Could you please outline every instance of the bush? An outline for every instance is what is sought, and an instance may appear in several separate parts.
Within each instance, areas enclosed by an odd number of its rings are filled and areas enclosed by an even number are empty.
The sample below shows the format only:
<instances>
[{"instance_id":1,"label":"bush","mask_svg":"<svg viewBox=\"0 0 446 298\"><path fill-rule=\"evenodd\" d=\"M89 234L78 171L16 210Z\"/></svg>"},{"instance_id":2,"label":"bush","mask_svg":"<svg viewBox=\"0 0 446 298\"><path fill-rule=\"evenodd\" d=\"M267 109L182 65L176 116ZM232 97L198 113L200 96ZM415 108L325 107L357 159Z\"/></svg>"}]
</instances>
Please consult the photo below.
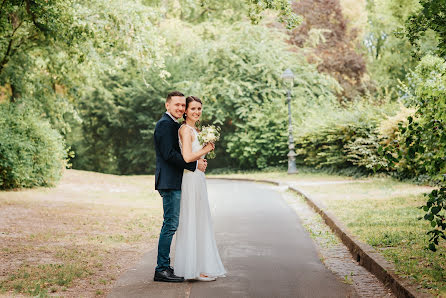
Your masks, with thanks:
<instances>
[{"instance_id":1,"label":"bush","mask_svg":"<svg viewBox=\"0 0 446 298\"><path fill-rule=\"evenodd\" d=\"M8 189L24 187L43 186L51 186L60 179L66 162L66 153L63 140L59 133L55 130L51 128L48 122L39 118L38 116L22 107L11 104L0 104L0 189Z\"/></svg>"},{"instance_id":2,"label":"bush","mask_svg":"<svg viewBox=\"0 0 446 298\"><path fill-rule=\"evenodd\" d=\"M398 127L395 135L390 137L384 147L391 162L388 170L394 172L399 178L408 179L416 179L420 181L429 180L442 180L446 167L446 123L446 110L444 106L446 95L444 87L446 79L446 64L442 58L428 55L421 60L419 64L410 75L408 80L410 84L402 86L405 96L405 103L415 108L407 109L406 118L397 122Z\"/></svg>"},{"instance_id":3,"label":"bush","mask_svg":"<svg viewBox=\"0 0 446 298\"><path fill-rule=\"evenodd\" d=\"M309 119L296 137L296 142L297 164L319 168L333 168L339 170L355 167L360 168L357 170L371 173L374 169L386 166L387 162L378 152L380 145L383 140L378 131L378 125L388 112L389 107L374 107L367 104L360 103L345 109L334 109L325 113L323 118Z\"/></svg>"}]
</instances>

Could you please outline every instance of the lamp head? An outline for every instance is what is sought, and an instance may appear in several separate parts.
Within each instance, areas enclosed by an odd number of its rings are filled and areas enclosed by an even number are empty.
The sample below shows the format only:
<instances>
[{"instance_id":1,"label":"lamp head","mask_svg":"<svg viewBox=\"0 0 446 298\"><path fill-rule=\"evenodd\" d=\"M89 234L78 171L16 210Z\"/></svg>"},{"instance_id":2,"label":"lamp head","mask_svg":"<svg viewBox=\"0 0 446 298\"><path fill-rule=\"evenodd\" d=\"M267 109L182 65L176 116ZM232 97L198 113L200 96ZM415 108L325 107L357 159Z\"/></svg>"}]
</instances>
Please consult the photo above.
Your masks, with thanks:
<instances>
[{"instance_id":1,"label":"lamp head","mask_svg":"<svg viewBox=\"0 0 446 298\"><path fill-rule=\"evenodd\" d=\"M294 76L293 72L292 72L289 68L285 70L282 75L282 78L287 85L292 87L293 86Z\"/></svg>"}]
</instances>

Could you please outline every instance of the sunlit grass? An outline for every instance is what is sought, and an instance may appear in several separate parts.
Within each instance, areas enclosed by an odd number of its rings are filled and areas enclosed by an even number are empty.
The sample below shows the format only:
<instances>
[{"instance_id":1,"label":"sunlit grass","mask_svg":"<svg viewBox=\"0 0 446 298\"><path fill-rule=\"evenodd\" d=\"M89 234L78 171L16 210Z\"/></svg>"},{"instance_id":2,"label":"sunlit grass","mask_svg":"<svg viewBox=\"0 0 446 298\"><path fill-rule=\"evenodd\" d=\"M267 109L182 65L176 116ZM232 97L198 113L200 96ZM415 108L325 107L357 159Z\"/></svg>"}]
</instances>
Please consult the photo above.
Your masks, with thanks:
<instances>
[{"instance_id":1,"label":"sunlit grass","mask_svg":"<svg viewBox=\"0 0 446 298\"><path fill-rule=\"evenodd\" d=\"M5 288L5 290L13 290L18 293L24 293L35 296L36 295L43 295L48 293L48 291L53 293L59 291L59 288L70 286L73 280L85 276L88 272L86 269L75 264L46 264L42 265L24 265L14 273L9 275L6 280L0 283L0 289Z\"/></svg>"},{"instance_id":2,"label":"sunlit grass","mask_svg":"<svg viewBox=\"0 0 446 298\"><path fill-rule=\"evenodd\" d=\"M40 256L39 260L31 259L23 263L17 268L4 277L0 284L0 291L26 294L41 297L53 293L66 291L77 279L90 277L94 275L95 271L103 266L101 262L104 258L100 251L83 247L59 248L48 246L42 246L35 248L29 246L27 247L16 247L17 250L31 255Z\"/></svg>"},{"instance_id":3,"label":"sunlit grass","mask_svg":"<svg viewBox=\"0 0 446 298\"><path fill-rule=\"evenodd\" d=\"M426 232L431 228L427 221L416 219L424 214L419 208L425 199L423 195L391 198L387 200L362 199L358 200L328 200L324 201L329 210L333 212L342 222L346 223L349 230L363 241L378 249L386 258L394 263L398 272L402 275L409 278L426 289L430 289L433 294L446 293L446 246L443 242L438 251L434 253L426 249L428 238Z\"/></svg>"}]
</instances>

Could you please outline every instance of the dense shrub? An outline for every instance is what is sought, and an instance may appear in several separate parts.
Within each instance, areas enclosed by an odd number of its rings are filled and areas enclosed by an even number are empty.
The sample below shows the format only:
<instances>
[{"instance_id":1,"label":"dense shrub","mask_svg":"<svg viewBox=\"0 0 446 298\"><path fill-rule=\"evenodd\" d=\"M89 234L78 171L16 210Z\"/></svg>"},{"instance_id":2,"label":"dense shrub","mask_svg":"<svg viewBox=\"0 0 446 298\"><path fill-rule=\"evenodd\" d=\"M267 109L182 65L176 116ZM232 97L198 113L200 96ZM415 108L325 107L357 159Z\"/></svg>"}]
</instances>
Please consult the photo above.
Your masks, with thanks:
<instances>
[{"instance_id":1,"label":"dense shrub","mask_svg":"<svg viewBox=\"0 0 446 298\"><path fill-rule=\"evenodd\" d=\"M8 189L24 187L43 186L48 186L53 184L59 180L65 165L66 155L62 138L58 132L50 127L48 122L39 118L40 117L22 107L11 104L0 104L0 189Z\"/></svg>"},{"instance_id":2,"label":"dense shrub","mask_svg":"<svg viewBox=\"0 0 446 298\"><path fill-rule=\"evenodd\" d=\"M319 117L307 121L296 138L296 143L297 163L306 166L312 166L318 168L328 167L340 170L351 167L358 167L360 171L367 172L371 172L375 169L386 165L386 160L377 153L383 138L379 135L378 127L379 123L389 112L389 107L376 107L360 104L344 109L334 109L325 113L323 118Z\"/></svg>"},{"instance_id":3,"label":"dense shrub","mask_svg":"<svg viewBox=\"0 0 446 298\"><path fill-rule=\"evenodd\" d=\"M399 121L398 126L398 132L392 142L387 142L385 147L387 152L392 154L394 160L389 167L389 171L394 171L401 178L415 178L420 179L427 175L435 179L441 178L446 168L446 162L444 157L446 156L446 135L445 131L446 113L444 106L446 95L444 88L446 72L446 64L441 58L428 55L422 59L420 63L410 75L409 84L403 88L405 95L405 100L408 105L416 107L416 111L412 110L405 121Z\"/></svg>"},{"instance_id":4,"label":"dense shrub","mask_svg":"<svg viewBox=\"0 0 446 298\"><path fill-rule=\"evenodd\" d=\"M386 119L381 122L379 128L380 135L382 139L381 144L383 148L387 148L389 152L392 151L393 146L397 145L400 152L398 163L387 163L382 165L388 173L400 179L411 179L415 178L423 180L426 173L423 166L421 165L422 161L419 156L415 157L408 154L408 146L406 145L406 141L409 137L406 132L406 128L409 123L408 118L414 119L415 115L415 109L406 107L401 105L397 114ZM385 151L380 154L385 156ZM394 154L396 158L399 154Z\"/></svg>"}]
</instances>

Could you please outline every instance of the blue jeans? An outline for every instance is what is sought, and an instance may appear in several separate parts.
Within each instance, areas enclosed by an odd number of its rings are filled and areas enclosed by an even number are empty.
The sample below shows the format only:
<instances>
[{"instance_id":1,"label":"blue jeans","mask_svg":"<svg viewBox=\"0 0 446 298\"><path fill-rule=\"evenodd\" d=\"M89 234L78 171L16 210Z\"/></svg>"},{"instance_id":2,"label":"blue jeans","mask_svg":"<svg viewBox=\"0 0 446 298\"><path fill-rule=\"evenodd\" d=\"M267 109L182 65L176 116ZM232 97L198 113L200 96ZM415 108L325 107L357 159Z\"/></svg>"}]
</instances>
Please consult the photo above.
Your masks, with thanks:
<instances>
[{"instance_id":1,"label":"blue jeans","mask_svg":"<svg viewBox=\"0 0 446 298\"><path fill-rule=\"evenodd\" d=\"M172 239L178 227L180 210L181 190L159 190L160 195L163 199L163 208L164 212L163 216L164 218L158 244L158 251L157 264L156 271L162 271L170 266L170 250Z\"/></svg>"}]
</instances>

